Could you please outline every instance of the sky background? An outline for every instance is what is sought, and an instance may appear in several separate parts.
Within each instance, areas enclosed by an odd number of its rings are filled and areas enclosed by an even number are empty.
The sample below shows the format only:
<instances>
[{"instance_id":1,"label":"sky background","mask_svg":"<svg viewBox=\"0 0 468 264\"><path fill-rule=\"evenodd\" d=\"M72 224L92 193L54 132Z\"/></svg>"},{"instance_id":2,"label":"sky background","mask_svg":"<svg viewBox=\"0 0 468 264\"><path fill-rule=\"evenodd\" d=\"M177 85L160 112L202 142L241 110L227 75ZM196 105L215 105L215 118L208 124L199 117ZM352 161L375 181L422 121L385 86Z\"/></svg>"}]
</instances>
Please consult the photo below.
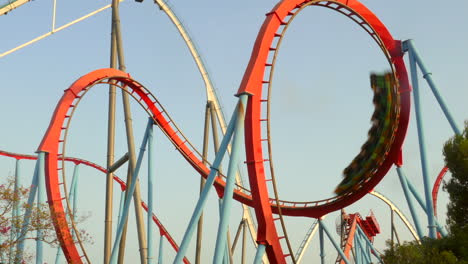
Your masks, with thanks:
<instances>
[{"instance_id":1,"label":"sky background","mask_svg":"<svg viewBox=\"0 0 468 264\"><path fill-rule=\"evenodd\" d=\"M373 109L369 78L370 71L382 72L389 68L385 58L373 40L359 27L341 15L325 8L311 7L303 11L291 25L281 47L275 72L272 99L272 130L273 148L280 198L286 200L310 201L330 197L341 176L341 172L355 156L366 139ZM35 152L45 132L56 104L67 87L79 77L93 70L109 66L110 29L110 9L1 59L2 83L0 101L0 150L29 154ZM127 70L137 80L151 90L196 147L201 151L205 100L204 84L182 38L167 17L150 0L140 3L126 1L121 4L122 33ZM468 60L467 1L457 0L447 3L439 1L368 0L362 2L381 19L395 39L413 39L459 126L466 120L466 99L468 95ZM224 2L220 1L172 1L168 2L189 32L201 54L215 86L226 116L230 116L237 101L236 93L249 59L253 43L266 14L277 2L272 0ZM157 179L156 202L157 214L175 239L180 241L196 202L199 178L161 134L156 132L156 163ZM67 155L85 158L102 165L106 162L107 86L92 89L81 102L72 122L67 147ZM33 1L0 18L1 31L0 54L49 31L51 27L52 1ZM82 167L80 180L79 211L92 214L85 227L94 237L95 243L88 251L92 259L100 261L102 243L105 182L103 174ZM432 182L443 165L442 145L453 133L426 84L421 83L422 103L429 161L430 176ZM383 233L376 237L376 245L381 250L389 237L390 217L388 207L376 198L367 196L346 209L347 213L367 215L373 209ZM404 164L407 176L422 192L423 185L413 112L404 148ZM57 1L57 28L110 2L103 0ZM409 212L396 174L393 168L376 189L391 199L410 218ZM206 210L206 248L203 258L210 263L218 218L217 200L213 193ZM287 218L292 245L296 249L314 219ZM132 107L137 147L141 139L148 116L134 103ZM122 114L119 108L116 156L124 155L126 147ZM0 157L0 167L5 176L14 172L14 160ZM316 238L303 263L311 263L319 257ZM129 238L128 260L136 259L137 241L133 234ZM231 224L234 233L241 217L240 205L233 209ZM443 223L447 196L442 192L439 202L439 221ZM24 160L24 182L29 183L34 164ZM399 221L397 227L403 240L412 238ZM327 261L333 261L336 256L331 244L327 244ZM333 230L337 213L327 217L327 225ZM46 261L53 262L55 251L49 250ZM166 243L165 254L169 261L172 253ZM143 173L141 181L143 191L147 175ZM116 173L123 178L125 169ZM419 210L421 220L426 220Z\"/></svg>"}]
</instances>

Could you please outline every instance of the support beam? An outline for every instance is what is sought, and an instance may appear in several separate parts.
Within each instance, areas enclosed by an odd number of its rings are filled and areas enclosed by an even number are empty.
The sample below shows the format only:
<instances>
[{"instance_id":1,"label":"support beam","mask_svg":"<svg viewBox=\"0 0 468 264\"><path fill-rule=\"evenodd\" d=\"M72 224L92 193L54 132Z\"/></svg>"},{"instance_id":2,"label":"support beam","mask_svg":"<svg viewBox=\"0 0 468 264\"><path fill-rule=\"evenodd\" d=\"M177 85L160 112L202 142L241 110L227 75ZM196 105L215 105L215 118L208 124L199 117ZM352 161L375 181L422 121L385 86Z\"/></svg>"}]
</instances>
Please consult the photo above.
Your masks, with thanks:
<instances>
[{"instance_id":1,"label":"support beam","mask_svg":"<svg viewBox=\"0 0 468 264\"><path fill-rule=\"evenodd\" d=\"M320 248L320 252L321 264L325 264L325 259L324 242L324 233L323 228L319 223L319 234Z\"/></svg>"},{"instance_id":2,"label":"support beam","mask_svg":"<svg viewBox=\"0 0 468 264\"><path fill-rule=\"evenodd\" d=\"M223 255L222 252L226 246L228 226L233 199L232 200L235 183L235 176L237 172L237 168L240 157L241 148L243 141L244 116L246 107L246 102L248 98L247 93L240 96L238 104L236 108L237 114L236 122L234 128L234 133L232 145L232 150L229 162L227 175L221 211L220 222L218 228L215 250L214 263L220 263Z\"/></svg>"},{"instance_id":3,"label":"support beam","mask_svg":"<svg viewBox=\"0 0 468 264\"><path fill-rule=\"evenodd\" d=\"M112 173L114 172L129 160L129 156L128 152L118 160L107 169L108 173Z\"/></svg>"},{"instance_id":4,"label":"support beam","mask_svg":"<svg viewBox=\"0 0 468 264\"><path fill-rule=\"evenodd\" d=\"M220 165L222 161L227 150L227 147L233 134L234 130L234 126L236 122L237 116L237 106L230 121L225 135L221 143L220 148L218 152L212 165L211 170L208 176L207 176L205 185L198 201L196 205L193 213L186 230L183 238L178 252L174 261L175 264L182 263L183 259L186 254L189 244L195 230L195 226L199 219L205 205L208 196L211 190Z\"/></svg>"},{"instance_id":5,"label":"support beam","mask_svg":"<svg viewBox=\"0 0 468 264\"><path fill-rule=\"evenodd\" d=\"M202 157L203 161L203 164L207 164L208 147L209 135L210 120L211 112L211 105L209 100L206 105L205 112L204 128L203 149ZM195 264L201 264L201 251L202 247L203 225L203 213L202 213L198 222L197 231L196 249L195 256ZM200 177L200 188L199 192L201 196L201 194L205 184L205 179L202 177Z\"/></svg>"},{"instance_id":6,"label":"support beam","mask_svg":"<svg viewBox=\"0 0 468 264\"><path fill-rule=\"evenodd\" d=\"M111 262L114 263L117 259L117 246L120 242L119 253L120 257L121 247L122 245L121 240L123 233L124 226L127 221L128 217L128 213L132 197L134 202L136 197L136 192L138 184L138 176L146 146L147 144L149 131L154 121L150 119L147 125L138 156L138 160L136 161L135 168L132 173L132 178L126 192L125 201L122 214L122 218L118 225L116 237L112 251L111 258ZM141 259L142 253L140 250L140 261L145 264L147 260L146 247L144 251L144 259ZM139 208L141 208L141 201L138 205ZM145 238L143 235L143 239Z\"/></svg>"},{"instance_id":7,"label":"support beam","mask_svg":"<svg viewBox=\"0 0 468 264\"><path fill-rule=\"evenodd\" d=\"M107 170L106 177L106 188L105 211L105 218L104 222L105 226L104 235L104 250L103 254L104 260L104 264L110 264L110 260L112 243L112 228L113 206L113 173L109 171L113 163L114 165L115 133L115 120L116 98L116 87L110 83L109 88L108 111L108 123L107 146L107 157L106 166ZM116 29L114 21L114 17L112 17L111 28L110 68L117 68L117 52ZM112 8L116 7L119 4L115 1L112 1Z\"/></svg>"},{"instance_id":8,"label":"support beam","mask_svg":"<svg viewBox=\"0 0 468 264\"><path fill-rule=\"evenodd\" d=\"M413 58L414 62L418 65L422 73L423 77L427 82L440 106L445 116L453 130L455 134L460 135L462 131L457 125L445 102L432 78L432 73L428 70L423 61L421 57L412 40L411 39L403 42L404 51L410 53Z\"/></svg>"},{"instance_id":9,"label":"support beam","mask_svg":"<svg viewBox=\"0 0 468 264\"><path fill-rule=\"evenodd\" d=\"M147 263L153 263L153 234L152 230L153 224L153 202L154 182L155 178L154 167L154 144L153 129L153 125L150 125L148 133L148 179L147 194L148 199L147 220L147 238L148 248L147 259ZM148 122L155 123L150 117Z\"/></svg>"},{"instance_id":10,"label":"support beam","mask_svg":"<svg viewBox=\"0 0 468 264\"><path fill-rule=\"evenodd\" d=\"M162 253L164 253L163 248L164 250L164 237L161 233L159 246L158 259L158 264L163 264L163 258L164 254Z\"/></svg>"},{"instance_id":11,"label":"support beam","mask_svg":"<svg viewBox=\"0 0 468 264\"><path fill-rule=\"evenodd\" d=\"M378 252L370 241L359 226L357 228L358 233L359 233L361 238L366 242L367 246L371 248L374 253L372 254L380 261L378 262L383 263L382 259L380 257L377 253Z\"/></svg>"},{"instance_id":12,"label":"support beam","mask_svg":"<svg viewBox=\"0 0 468 264\"><path fill-rule=\"evenodd\" d=\"M262 263L262 259L265 254L266 248L267 247L263 244L259 244L257 248L257 249L253 264L258 264Z\"/></svg>"},{"instance_id":13,"label":"support beam","mask_svg":"<svg viewBox=\"0 0 468 264\"><path fill-rule=\"evenodd\" d=\"M410 193L406 177L402 168L397 166L396 168L404 194L408 204L409 209L413 219L417 233L419 237L420 238L424 237L417 212L416 213L412 198L410 194Z\"/></svg>"},{"instance_id":14,"label":"support beam","mask_svg":"<svg viewBox=\"0 0 468 264\"><path fill-rule=\"evenodd\" d=\"M44 197L45 197L44 193L45 185L44 187L45 173L45 153L43 152L39 152L37 162L38 160L39 166L38 172L37 191L37 207L38 211L41 211L44 204ZM40 228L37 229L36 248L36 264L40 264L44 263L43 260L43 230Z\"/></svg>"},{"instance_id":15,"label":"support beam","mask_svg":"<svg viewBox=\"0 0 468 264\"><path fill-rule=\"evenodd\" d=\"M15 256L13 261L17 263L21 263L23 259L24 247L25 241L25 237L30 223L32 210L32 206L36 197L37 188L39 175L40 156L36 162L36 163L29 193L27 202L27 206L23 218L21 231L19 235L17 247Z\"/></svg>"},{"instance_id":16,"label":"support beam","mask_svg":"<svg viewBox=\"0 0 468 264\"><path fill-rule=\"evenodd\" d=\"M329 239L330 240L337 251L342 258L342 259L346 264L350 264L349 260L346 257L344 253L340 247L333 238L330 233L326 227L323 223L321 219L319 219L319 223L322 228L325 232Z\"/></svg>"},{"instance_id":17,"label":"support beam","mask_svg":"<svg viewBox=\"0 0 468 264\"><path fill-rule=\"evenodd\" d=\"M415 55L414 50L405 48L409 51L410 70L411 72L411 79L413 91L413 97L415 108L417 126L419 147L420 151L420 157L422 170L424 189L425 194L427 215L429 232L429 237L435 240L436 236L436 229L434 215L433 213L432 200L430 188L430 182L429 178L426 147L425 140L425 133L423 125L423 117L420 99L419 87Z\"/></svg>"}]
</instances>

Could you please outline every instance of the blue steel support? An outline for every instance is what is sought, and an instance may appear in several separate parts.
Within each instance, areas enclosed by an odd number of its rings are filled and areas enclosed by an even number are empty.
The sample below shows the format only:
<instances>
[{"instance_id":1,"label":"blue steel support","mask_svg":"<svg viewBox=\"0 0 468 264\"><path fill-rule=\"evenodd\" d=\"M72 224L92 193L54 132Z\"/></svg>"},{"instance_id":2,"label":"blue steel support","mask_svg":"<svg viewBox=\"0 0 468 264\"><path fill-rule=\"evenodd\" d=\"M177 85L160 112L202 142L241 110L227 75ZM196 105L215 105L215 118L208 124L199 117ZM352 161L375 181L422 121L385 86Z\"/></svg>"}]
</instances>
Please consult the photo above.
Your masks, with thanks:
<instances>
[{"instance_id":1,"label":"blue steel support","mask_svg":"<svg viewBox=\"0 0 468 264\"><path fill-rule=\"evenodd\" d=\"M332 243L335 248L342 258L342 259L346 264L350 264L349 260L346 257L344 253L340 247L333 238L330 233L326 227L323 223L321 219L318 220L321 227L322 227L329 239Z\"/></svg>"},{"instance_id":2,"label":"blue steel support","mask_svg":"<svg viewBox=\"0 0 468 264\"><path fill-rule=\"evenodd\" d=\"M380 257L377 253L378 252L374 247L373 245L364 233L358 225L356 228L356 229L360 234L362 238L363 238L367 245L368 246L371 248L374 253L373 255L378 259L380 263L383 263L382 259Z\"/></svg>"},{"instance_id":3,"label":"blue steel support","mask_svg":"<svg viewBox=\"0 0 468 264\"><path fill-rule=\"evenodd\" d=\"M237 166L240 158L240 154L244 127L244 119L245 107L248 96L247 94L241 94L239 100L237 107L237 118L234 129L234 133L230 158L229 162L225 188L221 210L221 215L219 224L215 249L215 253L213 263L220 263L223 256L223 252L226 247L228 226L233 199L232 200L235 184L235 179L237 170Z\"/></svg>"},{"instance_id":4,"label":"blue steel support","mask_svg":"<svg viewBox=\"0 0 468 264\"><path fill-rule=\"evenodd\" d=\"M57 250L55 262L55 264L59 264L61 260L63 253L61 247L58 247Z\"/></svg>"},{"instance_id":5,"label":"blue steel support","mask_svg":"<svg viewBox=\"0 0 468 264\"><path fill-rule=\"evenodd\" d=\"M36 196L38 179L39 175L39 159L37 159L35 167L33 177L31 185L31 189L29 192L27 204L28 205L25 211L24 217L22 223L23 223L20 234L19 233L20 238L18 239L19 241L17 248L16 255L14 261L17 262L21 262L23 258L24 246L24 238L26 235L28 226L29 226L31 214L32 206Z\"/></svg>"},{"instance_id":6,"label":"blue steel support","mask_svg":"<svg viewBox=\"0 0 468 264\"><path fill-rule=\"evenodd\" d=\"M320 252L321 264L325 264L325 258L324 243L324 239L323 228L320 224L319 227L319 232L320 248Z\"/></svg>"},{"instance_id":7,"label":"blue steel support","mask_svg":"<svg viewBox=\"0 0 468 264\"><path fill-rule=\"evenodd\" d=\"M438 102L444 114L453 130L455 134L461 135L461 131L454 120L444 100L440 94L435 83L432 78L432 74L427 68L421 58L412 40L411 39L403 42L403 46L404 50L409 52L409 54L412 54L413 58L418 65L422 73L423 77L427 82Z\"/></svg>"},{"instance_id":8,"label":"blue steel support","mask_svg":"<svg viewBox=\"0 0 468 264\"><path fill-rule=\"evenodd\" d=\"M127 191L122 191L120 197L119 208L118 215L118 219L117 223L120 223L122 216L122 214L124 203L126 192Z\"/></svg>"},{"instance_id":9,"label":"blue steel support","mask_svg":"<svg viewBox=\"0 0 468 264\"><path fill-rule=\"evenodd\" d=\"M402 168L398 166L397 165L396 169L399 176L400 182L402 186L403 191L409 207L415 226L419 238L423 238L424 237L417 213L415 210L412 198L409 192L407 181Z\"/></svg>"},{"instance_id":10,"label":"blue steel support","mask_svg":"<svg viewBox=\"0 0 468 264\"><path fill-rule=\"evenodd\" d=\"M39 152L38 156L39 168L38 173L37 190L38 188L37 195L37 206L39 210L42 210L41 206L42 207L44 203L44 193L45 185L44 187L45 171L45 159L44 161L45 153L43 152ZM43 232L40 228L37 230L36 247L36 264L42 264L43 262Z\"/></svg>"},{"instance_id":11,"label":"blue steel support","mask_svg":"<svg viewBox=\"0 0 468 264\"><path fill-rule=\"evenodd\" d=\"M76 205L77 201L76 197L77 191L77 183L79 176L79 164L76 164L74 168L71 185L70 186L70 190L68 196L69 200L73 201L72 202L72 209L71 207L72 212L71 216L75 218L76 212ZM59 264L63 253L61 247L58 247L55 262L55 264ZM72 236L75 237L75 234L73 229L72 232Z\"/></svg>"},{"instance_id":12,"label":"blue steel support","mask_svg":"<svg viewBox=\"0 0 468 264\"><path fill-rule=\"evenodd\" d=\"M228 257L230 256L229 253L229 249L226 242L226 246L224 250L223 257L222 263L227 264L228 264ZM223 201L223 198L219 198L218 201L219 217L221 218L221 214ZM218 262L214 262L212 263L216 263Z\"/></svg>"},{"instance_id":13,"label":"blue steel support","mask_svg":"<svg viewBox=\"0 0 468 264\"><path fill-rule=\"evenodd\" d=\"M78 180L79 182L78 171L77 173L75 183L73 186L73 191L74 193L72 203L73 201L72 210L74 218L76 216L78 207L77 208L78 196ZM75 168L79 166L77 165L76 165ZM74 177L75 179L75 174Z\"/></svg>"},{"instance_id":14,"label":"blue steel support","mask_svg":"<svg viewBox=\"0 0 468 264\"><path fill-rule=\"evenodd\" d=\"M362 240L361 235L362 234L358 232L356 233L355 234L355 238L354 238L358 245L360 249L359 256L361 261L363 257L364 259L365 257L366 263L371 263L371 261L370 257L364 247L361 241ZM357 224L356 229L360 228L359 229L361 228L359 227ZM362 261L361 262L362 264Z\"/></svg>"},{"instance_id":15,"label":"blue steel support","mask_svg":"<svg viewBox=\"0 0 468 264\"><path fill-rule=\"evenodd\" d=\"M79 176L79 164L76 164L74 168L74 174L73 172L72 182L70 188L69 194L69 198L72 202L72 209L71 207L72 212L71 213L72 217L75 217L76 211L76 198L77 194L76 190L77 183Z\"/></svg>"},{"instance_id":16,"label":"blue steel support","mask_svg":"<svg viewBox=\"0 0 468 264\"><path fill-rule=\"evenodd\" d=\"M413 97L415 108L419 144L422 170L426 204L429 232L429 237L434 239L436 238L436 234L434 216L432 204L432 198L431 196L429 176L427 164L426 149L424 133L422 112L420 100L419 87L417 71L417 63L413 49L409 49L409 57L411 76L411 80L413 88ZM410 47L412 42L405 42L410 43Z\"/></svg>"},{"instance_id":17,"label":"blue steel support","mask_svg":"<svg viewBox=\"0 0 468 264\"><path fill-rule=\"evenodd\" d=\"M407 182L409 189L418 202L419 204L426 214L428 213L427 211L423 200L417 191L409 180L407 178ZM444 227L435 219L436 228L443 237L447 236L448 234Z\"/></svg>"},{"instance_id":18,"label":"blue steel support","mask_svg":"<svg viewBox=\"0 0 468 264\"><path fill-rule=\"evenodd\" d=\"M21 176L20 161L21 160L17 159L15 165L15 175L14 190L15 194L18 194L20 186L21 186ZM20 214L19 201L17 201L15 200L13 207L13 211L14 219L16 219Z\"/></svg>"},{"instance_id":19,"label":"blue steel support","mask_svg":"<svg viewBox=\"0 0 468 264\"><path fill-rule=\"evenodd\" d=\"M160 238L159 248L158 257L158 264L163 264L163 250L164 240L164 236L161 235Z\"/></svg>"},{"instance_id":20,"label":"blue steel support","mask_svg":"<svg viewBox=\"0 0 468 264\"><path fill-rule=\"evenodd\" d=\"M259 244L257 248L256 254L254 259L253 264L260 264L262 263L262 259L264 255L266 250L266 246L263 244Z\"/></svg>"},{"instance_id":21,"label":"blue steel support","mask_svg":"<svg viewBox=\"0 0 468 264\"><path fill-rule=\"evenodd\" d=\"M362 259L362 245L360 240L359 242L359 237L357 233L354 233L354 260L356 264L361 264L365 262Z\"/></svg>"},{"instance_id":22,"label":"blue steel support","mask_svg":"<svg viewBox=\"0 0 468 264\"><path fill-rule=\"evenodd\" d=\"M20 161L21 160L17 159L15 165L15 173L14 190L14 194L17 195L17 199L14 200L13 204L12 217L13 221L17 221L20 214L19 209L19 189L21 185L20 178ZM16 225L12 225L12 226L10 234L10 241L14 241L17 237L18 231L16 227ZM9 256L13 256L14 252L14 247L10 247L10 249ZM3 254L2 257L3 259Z\"/></svg>"},{"instance_id":23,"label":"blue steel support","mask_svg":"<svg viewBox=\"0 0 468 264\"><path fill-rule=\"evenodd\" d=\"M210 191L214 182L217 173L221 162L225 154L231 138L233 134L234 130L234 126L236 122L237 118L237 107L233 114L227 128L226 133L224 136L219 149L216 155L209 174L207 178L204 186L189 223L187 228L184 234L179 250L173 263L176 264L182 263L184 257L188 248L190 241L197 226L198 221L201 215Z\"/></svg>"},{"instance_id":24,"label":"blue steel support","mask_svg":"<svg viewBox=\"0 0 468 264\"><path fill-rule=\"evenodd\" d=\"M112 250L111 259L111 263L116 263L118 255L118 251L119 243L121 239L125 222L128 216L130 205L135 189L138 177L139 172L143 158L148 139L148 132L153 124L153 120L150 120L147 125L140 149L136 165L132 175L132 180L130 186L126 192L126 197L121 217L121 221L118 223L116 235L114 243ZM128 187L128 182L126 186Z\"/></svg>"},{"instance_id":25,"label":"blue steel support","mask_svg":"<svg viewBox=\"0 0 468 264\"><path fill-rule=\"evenodd\" d=\"M153 153L154 142L153 131L153 126L151 126L148 132L148 187L147 185L148 191L148 200L147 223L147 239L148 247L147 258L149 264L154 262L153 259L153 227L152 219L153 213L153 193L154 189L153 185L154 175L155 177L153 164L154 160ZM152 118L149 122L153 122Z\"/></svg>"}]
</instances>

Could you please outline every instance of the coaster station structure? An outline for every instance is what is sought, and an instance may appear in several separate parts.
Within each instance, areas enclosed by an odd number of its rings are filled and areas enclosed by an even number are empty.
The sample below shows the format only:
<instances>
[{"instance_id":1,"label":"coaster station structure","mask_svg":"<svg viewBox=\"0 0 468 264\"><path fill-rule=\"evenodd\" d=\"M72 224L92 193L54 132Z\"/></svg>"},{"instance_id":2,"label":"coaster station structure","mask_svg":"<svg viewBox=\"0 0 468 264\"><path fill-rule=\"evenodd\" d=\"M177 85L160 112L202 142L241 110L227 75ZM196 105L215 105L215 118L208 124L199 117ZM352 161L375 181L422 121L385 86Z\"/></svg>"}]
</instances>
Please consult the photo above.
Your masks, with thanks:
<instances>
[{"instance_id":1,"label":"coaster station structure","mask_svg":"<svg viewBox=\"0 0 468 264\"><path fill-rule=\"evenodd\" d=\"M42 202L41 190L45 188L56 230L65 258L71 263L91 262L80 240L73 218L66 216L75 209L72 200L77 180L72 180L72 185L69 189L66 184L65 161L88 165L107 174L104 255L104 263L122 263L124 257L127 220L132 201L135 209L140 259L141 263L149 263L154 259L152 234L145 229L141 205L147 210L147 227L154 221L158 226L162 237L168 238L177 254L173 263L189 262L186 257L191 239L197 229L201 230L201 218L210 190L215 189L220 199L220 218L212 263L232 263L232 255L228 229L230 215L234 201L240 202L243 207L241 226L247 226L257 248L253 262L297 263L301 255L293 253L283 218L287 216L317 218L317 223L307 234L305 241L312 237L317 225L322 238L324 231L334 244L341 257L340 261L349 263L349 247L342 248L334 242L332 236L321 220L327 214L341 209L357 201L370 192L390 205L392 214L399 211L388 200L373 190L392 167L396 167L410 210L416 230L416 239L426 236L413 203L413 195L426 213L429 237L436 238L436 230L444 236L444 228L434 219L433 199L430 192L422 114L419 91L417 67L421 70L451 126L456 134L460 132L412 41L399 41L394 39L381 21L366 7L357 0L315 1L292 0L279 2L267 16L255 43L251 58L237 93L238 103L227 125L210 80L202 62L189 36L170 8L162 1L155 1L159 8L165 12L176 26L195 60L206 86L207 103L203 152L198 152L150 90L126 73L119 16L119 1L114 0L112 6L112 42L111 68L96 70L81 77L66 90L56 108L47 131L38 149L38 164L32 186L38 186L30 195L32 201L36 189L38 193L38 203ZM275 178L270 131L271 90L276 59L284 36L291 23L304 8L327 8L342 14L363 28L378 45L386 57L397 84L395 88L398 96L392 103L398 114L392 121L396 128L390 132L392 138L385 143L386 151L377 167L371 168L371 174L356 183L351 190L343 194L323 200L302 202L280 200ZM147 205L142 202L138 176L146 147L150 156L154 154L151 145L153 125L158 126L182 156L202 178L200 197L179 247L153 213L152 198ZM90 89L103 85L109 85L108 161L105 169L86 161L66 157L67 134L75 109ZM410 114L411 91L413 92L423 173L424 197L420 196L415 186L404 176L402 151ZM128 152L116 161L114 157L116 88L121 89L124 107ZM139 153L136 153L129 104L131 98L136 100L150 117ZM113 234L112 220L113 180L120 184L123 193L116 233ZM213 133L217 155L211 164L207 159L208 134L210 120L213 127L219 126L223 134L222 141L218 142L215 127ZM243 186L238 167L240 162L243 142L245 146L246 164L250 190ZM365 253L363 240L369 247L373 246L355 223L362 222L356 214L350 224L358 234L360 252ZM128 176L126 181L117 179L113 173L126 162L128 166ZM403 56L409 53L409 60L412 85L410 85ZM362 262L371 263L370 254L376 250L367 250L368 254L362 254ZM6 156L22 159L31 159L33 157L2 152ZM230 153L227 172L223 172L221 162ZM152 177L148 177L148 197L153 197ZM18 47L23 47L48 36L47 34ZM198 231L197 248L200 248L201 239ZM304 242L300 247L299 254L307 247ZM2 57L14 52L19 48L3 53ZM200 263L200 255L197 249L196 262ZM41 262L42 254L37 254L37 262ZM148 171L151 176L153 169L149 166ZM239 235L237 231L234 248ZM404 221L411 231L412 226ZM323 238L320 247L323 251ZM250 208L256 213L251 215ZM54 23L52 33L56 31Z\"/></svg>"}]
</instances>

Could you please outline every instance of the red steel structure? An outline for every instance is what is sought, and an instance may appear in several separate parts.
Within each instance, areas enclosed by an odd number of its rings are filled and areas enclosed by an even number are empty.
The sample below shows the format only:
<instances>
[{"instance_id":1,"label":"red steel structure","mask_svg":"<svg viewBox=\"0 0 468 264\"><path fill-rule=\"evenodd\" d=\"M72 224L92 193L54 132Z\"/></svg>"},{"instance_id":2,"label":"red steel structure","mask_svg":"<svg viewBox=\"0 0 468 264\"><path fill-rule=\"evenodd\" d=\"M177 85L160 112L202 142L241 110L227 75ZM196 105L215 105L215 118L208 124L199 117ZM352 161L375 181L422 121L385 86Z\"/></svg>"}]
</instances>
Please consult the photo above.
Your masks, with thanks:
<instances>
[{"instance_id":1,"label":"red steel structure","mask_svg":"<svg viewBox=\"0 0 468 264\"><path fill-rule=\"evenodd\" d=\"M370 241L372 241L376 235L380 233L380 227L372 211L371 214L364 219L359 213L351 214L344 214L344 218L345 232L342 247L343 252L347 259L350 259L350 252L353 247L354 240L357 226L359 226ZM344 264L345 262L339 256L336 263Z\"/></svg>"},{"instance_id":2,"label":"red steel structure","mask_svg":"<svg viewBox=\"0 0 468 264\"><path fill-rule=\"evenodd\" d=\"M288 256L281 247L281 239L287 239L286 231L280 236L276 226L276 220L282 220L282 216L297 216L319 218L329 213L343 208L357 201L372 190L382 179L393 165L401 166L402 160L401 150L409 122L411 89L403 58L404 53L401 41L395 40L384 25L370 10L357 0L282 0L268 13L255 42L250 60L236 95L249 95L245 115L245 137L246 161L251 191L239 185L234 189L234 197L237 201L254 208L258 225L256 242L265 246L268 258L271 263L285 263ZM270 132L270 100L272 77L279 48L287 30L296 16L305 8L314 6L328 8L344 15L365 30L381 49L388 62L394 78L397 82L398 96L397 100L398 114L395 121L396 129L390 132L393 138L388 143L388 149L379 165L373 169L373 174L364 180L357 183L352 190L341 195L318 201L287 201L279 200L275 181ZM189 142L154 96L142 85L130 77L128 73L113 69L100 69L85 75L79 79L68 88L57 105L48 129L37 151L45 154L47 195L57 234L68 262L75 263L82 263L84 248L80 249L74 244L65 215L64 205L66 198L66 192L60 179L60 173L66 161L87 165L106 173L104 168L88 161L65 157L65 146L68 129L74 112L80 101L87 91L97 84L114 84L132 96L142 106L186 160L205 179L210 171L210 165L204 164L202 156ZM363 220L358 214L350 215L350 232L359 225L370 239L379 232L379 227L373 215ZM448 169L444 168L440 173L432 190L433 206L435 213L438 192L442 179ZM223 177L217 177L214 184L219 196L222 197L226 183ZM35 156L23 155L0 151L0 155L21 159L35 159ZM177 246L154 215L153 220L158 224L161 234L166 236L176 250ZM123 191L126 184L115 176ZM273 184L274 194L269 193L269 183ZM275 213L280 218L274 218Z\"/></svg>"},{"instance_id":3,"label":"red steel structure","mask_svg":"<svg viewBox=\"0 0 468 264\"><path fill-rule=\"evenodd\" d=\"M285 263L285 257L281 249L272 214L278 212L277 208L281 208L280 214L298 216L319 217L342 208L355 202L372 190L386 174L393 164L400 162L401 148L405 137L409 119L410 105L410 87L407 73L403 59L403 53L400 41L395 41L384 25L366 6L355 0L327 1L309 1L298 0L294 1L281 1L268 13L255 42L251 57L237 94L249 93L245 121L246 149L249 177L257 220L259 224L257 242L267 245L266 250L271 263ZM271 140L262 136L262 124L265 114L265 102L269 103L268 96L265 100L264 87L271 82L271 73L280 43L289 24L299 12L309 6L319 6L329 8L345 15L354 21L365 30L378 44L387 58L398 84L399 102L398 128L394 133L394 140L391 147L384 160L376 170L374 175L351 192L344 195L324 200L312 202L280 202L280 207L271 208L271 200L268 193L266 171L265 167L272 166L271 155L263 150L263 142ZM265 78L270 71L270 78ZM267 152L272 152L269 147Z\"/></svg>"},{"instance_id":4,"label":"red steel structure","mask_svg":"<svg viewBox=\"0 0 468 264\"><path fill-rule=\"evenodd\" d=\"M446 168L445 166L440 172L434 183L432 191L432 196L434 212L434 216L438 217L437 216L437 205L438 193L440 189L440 184L441 186L442 181L446 174L448 170L447 166Z\"/></svg>"},{"instance_id":5,"label":"red steel structure","mask_svg":"<svg viewBox=\"0 0 468 264\"><path fill-rule=\"evenodd\" d=\"M374 188L394 163L398 163L408 123L410 104L410 88L401 48L400 41L394 40L384 25L374 14L358 1L354 0L326 1L295 1L281 1L269 12L256 40L251 58L237 94L249 94L245 122L245 141L248 171L251 191L238 186L234 193L234 198L243 203L252 206L256 213L258 225L257 243L266 245L266 252L271 263L285 263L285 258L275 226L273 213L291 216L319 217L347 206L358 200ZM263 87L272 81L264 79L266 74L274 65L274 61L269 60L270 54L278 52L280 41L273 41L277 39L281 40L289 24L299 12L309 6L319 6L329 8L345 15L362 27L378 44L387 58L394 76L398 82L399 104L398 127L393 133L394 139L384 159L373 176L356 186L353 191L343 195L319 201L307 202L280 201L269 197L265 167L271 165L271 147L267 151L270 158L266 160L262 142L270 140L262 136L262 114L266 100L262 97ZM81 255L73 243L70 232L67 228L62 201L65 196L64 191L60 189L59 172L63 167L59 161L63 161L64 153L59 150L64 148L68 126L75 109L84 94L95 84L117 82L120 87L134 97L150 115L187 161L205 178L209 172L209 168L203 164L201 156L183 135L153 95L144 87L126 73L113 69L102 69L90 73L80 78L66 90L57 106L48 129L37 151L45 153L46 169L46 188L52 214L55 218L57 235L61 242L64 253L68 261L81 263ZM215 184L218 194L222 196L225 183L222 178L217 178Z\"/></svg>"}]
</instances>

